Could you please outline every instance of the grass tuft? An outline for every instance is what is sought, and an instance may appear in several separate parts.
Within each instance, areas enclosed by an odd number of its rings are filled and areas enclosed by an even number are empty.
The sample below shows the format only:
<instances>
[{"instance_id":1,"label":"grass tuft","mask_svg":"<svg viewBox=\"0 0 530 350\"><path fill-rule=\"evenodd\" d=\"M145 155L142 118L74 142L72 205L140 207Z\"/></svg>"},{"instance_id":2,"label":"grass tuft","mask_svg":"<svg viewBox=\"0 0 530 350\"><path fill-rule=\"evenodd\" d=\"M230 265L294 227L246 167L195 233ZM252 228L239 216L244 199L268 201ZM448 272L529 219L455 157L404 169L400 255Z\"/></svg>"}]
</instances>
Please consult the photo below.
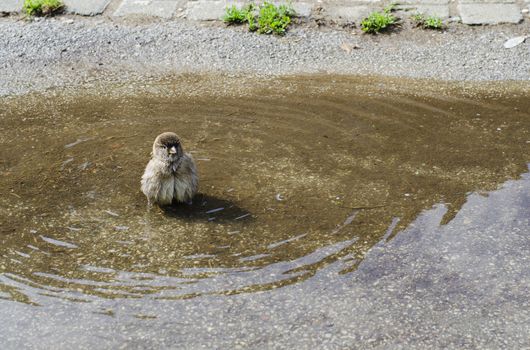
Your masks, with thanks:
<instances>
[{"instance_id":1,"label":"grass tuft","mask_svg":"<svg viewBox=\"0 0 530 350\"><path fill-rule=\"evenodd\" d=\"M26 13L30 16L47 16L52 15L60 11L64 8L64 3L60 0L24 0L24 9Z\"/></svg>"},{"instance_id":2,"label":"grass tuft","mask_svg":"<svg viewBox=\"0 0 530 350\"><path fill-rule=\"evenodd\" d=\"M361 28L364 32L373 34L385 31L390 29L397 23L397 19L392 13L396 5L392 4L387 7L381 12L373 12L366 18L362 20L361 24Z\"/></svg>"}]
</instances>

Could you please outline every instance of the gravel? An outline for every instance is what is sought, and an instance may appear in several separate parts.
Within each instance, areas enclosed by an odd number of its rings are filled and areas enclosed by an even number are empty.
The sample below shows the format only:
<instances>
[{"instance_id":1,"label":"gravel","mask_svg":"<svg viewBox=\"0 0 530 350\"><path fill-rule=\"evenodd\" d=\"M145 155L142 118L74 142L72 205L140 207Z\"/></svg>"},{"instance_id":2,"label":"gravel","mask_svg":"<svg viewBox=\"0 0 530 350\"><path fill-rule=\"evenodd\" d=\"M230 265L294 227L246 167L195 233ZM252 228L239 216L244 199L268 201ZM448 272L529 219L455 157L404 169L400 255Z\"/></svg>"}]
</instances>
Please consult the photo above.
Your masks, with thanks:
<instances>
[{"instance_id":1,"label":"gravel","mask_svg":"<svg viewBox=\"0 0 530 350\"><path fill-rule=\"evenodd\" d=\"M510 38L527 34L530 28L530 24L475 27L452 24L447 31L439 32L407 28L395 33L372 36L363 34L357 29L318 28L307 24L296 27L284 37L265 36L247 32L239 27L226 27L219 23L202 24L183 20L175 21L144 20L120 21L103 18L66 17L28 21L13 17L0 18L0 95L19 94L53 87L82 85L92 81L124 81L135 79L159 78L186 72L269 75L324 73L401 76L405 77L473 81L496 80L530 80L530 39L512 49L503 48L504 42Z\"/></svg>"}]
</instances>

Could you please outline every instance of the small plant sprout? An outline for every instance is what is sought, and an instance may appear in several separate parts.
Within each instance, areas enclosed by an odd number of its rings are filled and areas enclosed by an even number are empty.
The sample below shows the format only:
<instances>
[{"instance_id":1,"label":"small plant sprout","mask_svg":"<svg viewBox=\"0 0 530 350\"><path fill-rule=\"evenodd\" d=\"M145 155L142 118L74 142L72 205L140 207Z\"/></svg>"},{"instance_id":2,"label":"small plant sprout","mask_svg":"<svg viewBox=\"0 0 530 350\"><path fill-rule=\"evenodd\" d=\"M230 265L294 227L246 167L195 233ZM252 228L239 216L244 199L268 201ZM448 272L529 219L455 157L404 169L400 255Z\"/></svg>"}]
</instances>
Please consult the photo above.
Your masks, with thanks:
<instances>
[{"instance_id":1,"label":"small plant sprout","mask_svg":"<svg viewBox=\"0 0 530 350\"><path fill-rule=\"evenodd\" d=\"M274 34L281 35L285 34L287 28L291 22L291 18L295 16L295 13L291 6L287 5L281 5L277 6L271 3L265 2L258 7L257 5L249 4L240 9L239 9L234 5L225 9L225 14L222 18L225 23L232 24L239 24L248 23L249 31L257 31L263 34Z\"/></svg>"},{"instance_id":2,"label":"small plant sprout","mask_svg":"<svg viewBox=\"0 0 530 350\"><path fill-rule=\"evenodd\" d=\"M249 17L253 19L254 4L249 4L242 8L243 9L239 9L234 5L225 9L225 14L222 18L225 23L232 24L242 24L249 21Z\"/></svg>"},{"instance_id":3,"label":"small plant sprout","mask_svg":"<svg viewBox=\"0 0 530 350\"><path fill-rule=\"evenodd\" d=\"M431 16L425 17L425 15L421 14L415 14L411 16L412 21L414 22L416 26L426 29L440 30L443 29L443 23L441 19L439 17L435 16Z\"/></svg>"},{"instance_id":4,"label":"small plant sprout","mask_svg":"<svg viewBox=\"0 0 530 350\"><path fill-rule=\"evenodd\" d=\"M291 19L294 15L294 10L290 6L284 5L276 6L272 3L264 2L260 7L258 19L258 32L261 33L269 34L273 33L279 35L285 34L287 28L291 22Z\"/></svg>"},{"instance_id":5,"label":"small plant sprout","mask_svg":"<svg viewBox=\"0 0 530 350\"><path fill-rule=\"evenodd\" d=\"M24 0L24 9L28 16L47 16L52 15L60 11L64 8L64 3L60 0Z\"/></svg>"},{"instance_id":6,"label":"small plant sprout","mask_svg":"<svg viewBox=\"0 0 530 350\"><path fill-rule=\"evenodd\" d=\"M422 25L425 20L424 14L416 13L411 16L411 19L416 26L418 26Z\"/></svg>"},{"instance_id":7,"label":"small plant sprout","mask_svg":"<svg viewBox=\"0 0 530 350\"><path fill-rule=\"evenodd\" d=\"M394 3L387 7L381 12L373 12L366 18L362 20L361 24L361 28L364 32L373 34L381 32L389 29L393 27L397 22L397 18L390 12L394 11L396 4Z\"/></svg>"},{"instance_id":8,"label":"small plant sprout","mask_svg":"<svg viewBox=\"0 0 530 350\"><path fill-rule=\"evenodd\" d=\"M386 13L390 13L395 11L397 6L398 6L398 4L397 2L393 2L391 3L386 7L385 7L383 11Z\"/></svg>"},{"instance_id":9,"label":"small plant sprout","mask_svg":"<svg viewBox=\"0 0 530 350\"><path fill-rule=\"evenodd\" d=\"M226 8L225 13L225 14L222 18L222 19L225 23L232 24L237 24L244 23L246 20L245 16L242 10L238 9L235 5L231 5L233 6Z\"/></svg>"},{"instance_id":10,"label":"small plant sprout","mask_svg":"<svg viewBox=\"0 0 530 350\"><path fill-rule=\"evenodd\" d=\"M438 30L442 29L443 25L442 20L439 18L435 16L430 16L425 19L424 28Z\"/></svg>"},{"instance_id":11,"label":"small plant sprout","mask_svg":"<svg viewBox=\"0 0 530 350\"><path fill-rule=\"evenodd\" d=\"M252 10L246 13L246 21L248 22L249 30L250 31L255 31L259 28L258 27L256 20L256 17Z\"/></svg>"}]
</instances>

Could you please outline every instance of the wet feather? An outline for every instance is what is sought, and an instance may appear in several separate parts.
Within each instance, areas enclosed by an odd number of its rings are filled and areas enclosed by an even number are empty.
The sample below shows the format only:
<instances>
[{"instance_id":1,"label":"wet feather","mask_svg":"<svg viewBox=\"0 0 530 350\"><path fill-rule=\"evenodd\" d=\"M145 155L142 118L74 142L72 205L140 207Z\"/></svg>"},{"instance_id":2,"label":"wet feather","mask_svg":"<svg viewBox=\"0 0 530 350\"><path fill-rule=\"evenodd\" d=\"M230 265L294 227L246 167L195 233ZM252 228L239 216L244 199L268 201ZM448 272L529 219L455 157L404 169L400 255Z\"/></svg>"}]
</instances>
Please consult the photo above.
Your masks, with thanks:
<instances>
[{"instance_id":1,"label":"wet feather","mask_svg":"<svg viewBox=\"0 0 530 350\"><path fill-rule=\"evenodd\" d=\"M153 147L152 158L148 163L141 180L141 190L146 195L149 204L168 205L174 202L191 202L198 189L198 177L195 163L191 154L184 152L178 136L173 133L167 132L158 136L155 140Z\"/></svg>"}]
</instances>

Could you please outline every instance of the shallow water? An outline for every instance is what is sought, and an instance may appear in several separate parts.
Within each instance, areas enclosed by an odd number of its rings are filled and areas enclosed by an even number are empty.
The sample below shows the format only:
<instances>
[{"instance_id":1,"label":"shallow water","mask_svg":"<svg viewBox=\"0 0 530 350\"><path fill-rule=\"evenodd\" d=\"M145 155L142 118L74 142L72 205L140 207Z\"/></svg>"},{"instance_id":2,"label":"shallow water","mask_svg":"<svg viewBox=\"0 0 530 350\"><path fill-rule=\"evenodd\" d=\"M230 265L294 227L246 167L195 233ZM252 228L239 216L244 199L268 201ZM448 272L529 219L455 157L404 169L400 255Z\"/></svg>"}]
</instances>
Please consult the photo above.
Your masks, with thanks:
<instances>
[{"instance_id":1,"label":"shallow water","mask_svg":"<svg viewBox=\"0 0 530 350\"><path fill-rule=\"evenodd\" d=\"M0 299L34 305L65 303L93 303L107 299L184 299L270 290L311 279L316 273L340 259L343 263L337 274L354 271L370 249L383 239L390 239L414 221L421 212L441 203L448 207L441 224L452 221L470 193L485 193L526 172L530 157L530 101L526 90L501 87L487 93L428 82L411 82L370 78L332 77L296 77L258 81L208 77L183 76L175 80L132 86L99 87L91 90L63 91L1 99L0 192ZM181 136L185 150L194 154L200 172L200 193L192 204L148 211L138 183L156 135L164 131L175 131ZM102 310L97 306L96 311L113 316L115 308Z\"/></svg>"}]
</instances>

